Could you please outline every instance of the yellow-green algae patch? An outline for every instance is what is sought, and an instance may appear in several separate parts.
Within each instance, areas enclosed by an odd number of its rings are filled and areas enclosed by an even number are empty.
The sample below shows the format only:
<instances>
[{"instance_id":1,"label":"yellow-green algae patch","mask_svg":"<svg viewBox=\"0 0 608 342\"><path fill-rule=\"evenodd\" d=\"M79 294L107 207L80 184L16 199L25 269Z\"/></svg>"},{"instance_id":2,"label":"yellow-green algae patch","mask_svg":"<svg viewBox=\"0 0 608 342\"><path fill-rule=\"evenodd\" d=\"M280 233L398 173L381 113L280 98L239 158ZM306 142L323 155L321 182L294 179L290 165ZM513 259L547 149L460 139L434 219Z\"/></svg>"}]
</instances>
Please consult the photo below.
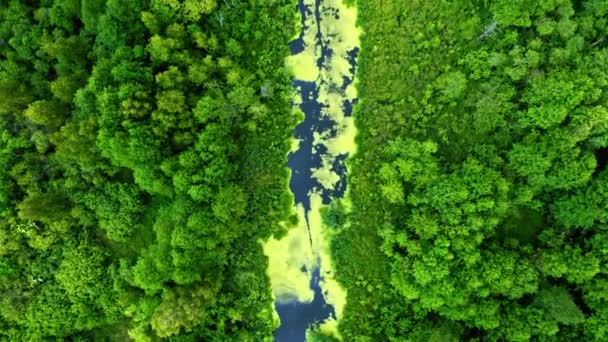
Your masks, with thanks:
<instances>
[{"instance_id":1,"label":"yellow-green algae patch","mask_svg":"<svg viewBox=\"0 0 608 342\"><path fill-rule=\"evenodd\" d=\"M310 226L314 228L315 236L312 244L316 246L320 262L320 273L323 278L320 283L326 302L334 307L336 317L340 318L344 306L346 302L346 292L342 289L334 278L333 265L330 252L330 247L331 231L327 229L322 223L320 210L323 206L321 196L318 192L311 195L311 211L309 217Z\"/></svg>"},{"instance_id":2,"label":"yellow-green algae patch","mask_svg":"<svg viewBox=\"0 0 608 342\"><path fill-rule=\"evenodd\" d=\"M356 90L354 86L354 78L352 74L352 67L349 60L349 53L359 46L360 31L356 25L357 12L355 7L348 7L341 1L326 1L321 4L321 22L320 26L322 37L332 37L326 41L332 50L332 57L325 60L317 82L319 91L318 102L323 106L322 115L331 119L336 123L336 135L332 139L326 134L315 134L314 145L323 144L327 149L327 154L323 159L323 164L321 168L313 170L313 176L327 189L333 189L337 183L336 179L331 170L333 163L325 161L335 159L338 155L347 153L351 155L356 152L355 137L356 131L352 117L346 115L344 108L344 101L353 101L356 97ZM351 83L343 91L345 79L352 79ZM335 15L337 9L339 20Z\"/></svg>"},{"instance_id":3,"label":"yellow-green algae patch","mask_svg":"<svg viewBox=\"0 0 608 342\"><path fill-rule=\"evenodd\" d=\"M335 172L331 170L333 159L330 155L322 155L322 165L320 168L312 169L312 177L316 178L321 185L326 189L334 189L336 185L340 180L340 176Z\"/></svg>"},{"instance_id":4,"label":"yellow-green algae patch","mask_svg":"<svg viewBox=\"0 0 608 342\"><path fill-rule=\"evenodd\" d=\"M316 43L316 37L318 33L318 27L314 16L308 15L305 19L304 25L306 29L303 33L303 37L304 50L298 54L289 56L286 60L286 66L289 68L296 79L304 81L316 81L319 75L319 69L316 62L321 52ZM310 6L309 1L305 0L304 2L306 6Z\"/></svg>"},{"instance_id":5,"label":"yellow-green algae patch","mask_svg":"<svg viewBox=\"0 0 608 342\"><path fill-rule=\"evenodd\" d=\"M304 115L299 109L299 107L302 103L302 98L300 95L301 91L301 87L299 86L298 85L295 89L295 90L293 93L293 110L299 113L302 113L302 116L300 121L304 119Z\"/></svg>"},{"instance_id":6,"label":"yellow-green algae patch","mask_svg":"<svg viewBox=\"0 0 608 342\"><path fill-rule=\"evenodd\" d=\"M314 297L314 292L310 287L311 270L317 265L317 258L310 246L309 232L304 215L304 209L302 205L298 205L296 208L299 219L299 224L288 232L286 236L279 240L271 237L264 245L264 253L269 257L269 263L268 274L271 280L274 295L277 302L283 303L295 300L304 303L308 303L312 301Z\"/></svg>"},{"instance_id":7,"label":"yellow-green algae patch","mask_svg":"<svg viewBox=\"0 0 608 342\"><path fill-rule=\"evenodd\" d=\"M289 153L295 152L296 151L300 148L301 140L294 137L291 140L291 145Z\"/></svg>"},{"instance_id":8,"label":"yellow-green algae patch","mask_svg":"<svg viewBox=\"0 0 608 342\"><path fill-rule=\"evenodd\" d=\"M332 336L340 340L342 340L342 338L339 333L338 330L338 321L333 318L329 318L320 324L320 325L317 330L323 335Z\"/></svg>"}]
</instances>

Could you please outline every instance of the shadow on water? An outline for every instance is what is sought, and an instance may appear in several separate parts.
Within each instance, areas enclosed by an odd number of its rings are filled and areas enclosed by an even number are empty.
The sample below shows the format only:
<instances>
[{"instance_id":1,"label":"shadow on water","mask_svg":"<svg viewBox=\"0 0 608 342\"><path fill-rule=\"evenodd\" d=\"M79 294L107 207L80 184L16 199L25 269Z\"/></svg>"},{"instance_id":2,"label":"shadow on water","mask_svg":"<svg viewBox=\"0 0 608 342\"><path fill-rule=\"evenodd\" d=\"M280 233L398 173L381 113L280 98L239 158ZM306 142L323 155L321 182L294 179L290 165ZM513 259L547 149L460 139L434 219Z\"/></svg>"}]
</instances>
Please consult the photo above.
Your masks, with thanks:
<instances>
[{"instance_id":1,"label":"shadow on water","mask_svg":"<svg viewBox=\"0 0 608 342\"><path fill-rule=\"evenodd\" d=\"M315 146L315 133L325 135L331 138L336 137L336 123L322 114L323 105L318 102L319 90L316 82L310 82L294 79L291 84L300 93L302 100L300 107L305 116L303 121L295 128L294 136L300 141L299 149L289 154L287 165L291 170L290 188L294 196L295 204L301 204L304 208L306 221L308 226L308 214L311 209L310 193L318 190L322 197L323 204L329 204L331 198L342 197L346 189L346 168L344 163L348 154L337 155L330 168L341 177L334 189L325 189L313 175L312 169L322 167L322 156L327 152L327 148L321 144ZM331 317L335 318L334 308L326 303L319 283L322 278L319 269L315 267L312 271L310 287L314 292L314 300L309 303L300 303L295 300L287 303L276 303L275 307L281 321L281 325L275 332L275 342L296 342L305 341L306 330L311 326L322 322ZM293 56L305 50L304 31L310 28L305 25L308 16L315 16L318 33L316 37L316 43L320 48L321 55L317 60L317 67L322 68L325 60L331 57L332 51L323 36L320 25L321 17L321 0L315 0L314 9L309 8L300 0L296 9L301 13L302 33L288 45ZM348 52L348 60L351 65L352 76L354 75L355 61L358 49L356 48ZM350 116L355 101L344 100L343 106L346 116ZM345 80L342 92L354 81L352 77ZM310 270L302 269L305 273Z\"/></svg>"}]
</instances>

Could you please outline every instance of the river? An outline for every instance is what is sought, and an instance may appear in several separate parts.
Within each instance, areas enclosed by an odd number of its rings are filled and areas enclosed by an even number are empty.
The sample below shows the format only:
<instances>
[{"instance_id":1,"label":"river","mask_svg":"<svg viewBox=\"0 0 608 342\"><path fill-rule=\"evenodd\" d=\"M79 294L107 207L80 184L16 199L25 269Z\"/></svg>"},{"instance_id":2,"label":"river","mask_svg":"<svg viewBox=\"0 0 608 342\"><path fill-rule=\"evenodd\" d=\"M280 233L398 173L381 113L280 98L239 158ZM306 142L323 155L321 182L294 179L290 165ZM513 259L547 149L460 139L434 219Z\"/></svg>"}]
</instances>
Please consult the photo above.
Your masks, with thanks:
<instances>
[{"instance_id":1,"label":"river","mask_svg":"<svg viewBox=\"0 0 608 342\"><path fill-rule=\"evenodd\" d=\"M293 86L295 90L294 109L302 111L304 119L295 129L293 147L286 164L291 169L290 189L293 193L296 211L300 219L299 225L291 229L286 237L279 240L271 239L265 244L264 249L269 258L269 273L275 298L275 307L280 324L275 333L275 340L279 342L305 342L307 330L315 328L324 333L339 338L336 327L347 295L334 279L329 248L330 233L322 225L319 210L334 198L342 197L346 189L346 172L345 159L356 151L354 140L355 130L351 114L352 108L356 101L356 92L354 86L355 62L359 44L359 31L356 26L356 10L343 4L341 0L300 0L297 9L300 15L301 34L290 43L291 55L286 62L294 74Z\"/></svg>"}]
</instances>

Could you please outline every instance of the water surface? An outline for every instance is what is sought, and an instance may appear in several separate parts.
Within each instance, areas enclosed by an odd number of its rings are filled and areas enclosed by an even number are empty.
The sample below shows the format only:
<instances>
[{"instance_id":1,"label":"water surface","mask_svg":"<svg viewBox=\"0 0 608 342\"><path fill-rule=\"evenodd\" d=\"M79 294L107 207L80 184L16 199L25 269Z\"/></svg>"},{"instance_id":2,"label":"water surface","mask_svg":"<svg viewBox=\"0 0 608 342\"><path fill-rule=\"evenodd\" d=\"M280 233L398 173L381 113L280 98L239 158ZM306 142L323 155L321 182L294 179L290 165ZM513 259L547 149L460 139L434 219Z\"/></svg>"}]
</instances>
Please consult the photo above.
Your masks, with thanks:
<instances>
[{"instance_id":1,"label":"water surface","mask_svg":"<svg viewBox=\"0 0 608 342\"><path fill-rule=\"evenodd\" d=\"M295 128L294 137L298 142L297 147L289 154L287 166L291 169L290 189L294 196L295 208L300 218L300 225L292 229L285 238L278 240L271 239L265 246L265 251L269 258L269 271L276 300L275 307L281 323L274 335L277 342L304 342L307 329L318 326L327 333L339 317L345 301L345 294L333 278L328 239L330 234L323 229L319 212L321 207L330 203L333 198L342 197L346 189L346 168L344 163L348 155L355 152L354 137L355 132L351 115L352 107L356 100L356 92L353 85L359 33L355 26L356 12L353 8L347 8L338 0L300 0L297 9L300 13L302 32L289 44L292 55L287 61L295 76L292 83L297 95L293 105L304 113L304 120Z\"/></svg>"}]
</instances>

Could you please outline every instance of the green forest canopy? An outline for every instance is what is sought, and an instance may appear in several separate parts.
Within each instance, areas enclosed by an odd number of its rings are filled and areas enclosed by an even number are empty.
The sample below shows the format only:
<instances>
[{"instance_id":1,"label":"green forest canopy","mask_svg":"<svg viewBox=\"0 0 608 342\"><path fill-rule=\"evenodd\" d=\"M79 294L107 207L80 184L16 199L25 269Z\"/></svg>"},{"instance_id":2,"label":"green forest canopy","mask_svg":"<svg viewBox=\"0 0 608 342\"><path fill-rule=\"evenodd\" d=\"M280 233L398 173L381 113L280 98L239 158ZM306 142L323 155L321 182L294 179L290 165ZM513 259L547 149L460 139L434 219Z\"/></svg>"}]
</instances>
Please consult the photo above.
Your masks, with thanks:
<instances>
[{"instance_id":1,"label":"green forest canopy","mask_svg":"<svg viewBox=\"0 0 608 342\"><path fill-rule=\"evenodd\" d=\"M359 151L350 164L350 213L337 204L325 213L327 223L340 231L332 245L339 281L347 288L349 296L340 328L345 341L529 341L604 341L608 339L608 114L608 3L604 0L577 1L563 0L436 1L420 0L400 1L358 0L359 19L364 32L359 60L359 103L355 111Z\"/></svg>"},{"instance_id":2,"label":"green forest canopy","mask_svg":"<svg viewBox=\"0 0 608 342\"><path fill-rule=\"evenodd\" d=\"M11 1L0 7L0 340L96 340L251 341L270 340L275 324L265 258L258 240L285 233L278 223L289 218L292 199L287 190L286 154L297 118L290 109L291 89L289 72L282 67L289 39L294 36L295 1L135 0ZM349 163L349 205L338 202L323 213L327 225L338 232L331 244L338 278L349 293L340 331L345 341L451 341L608 340L608 38L608 3L604 0L391 1L357 0L363 35L358 70L359 103L354 113L358 129L358 153ZM311 331L311 339L330 340Z\"/></svg>"},{"instance_id":3,"label":"green forest canopy","mask_svg":"<svg viewBox=\"0 0 608 342\"><path fill-rule=\"evenodd\" d=\"M293 1L97 0L11 1L0 2L0 247L0 341L78 340L88 341L97 339L151 341L170 336L176 341L222 340L247 341L269 340L276 325L265 261L259 241L283 232L277 223L288 219L292 200L287 190L286 156L293 127L297 119L290 110L291 88L289 72L281 67L288 52L287 42L294 34L295 13Z\"/></svg>"}]
</instances>

